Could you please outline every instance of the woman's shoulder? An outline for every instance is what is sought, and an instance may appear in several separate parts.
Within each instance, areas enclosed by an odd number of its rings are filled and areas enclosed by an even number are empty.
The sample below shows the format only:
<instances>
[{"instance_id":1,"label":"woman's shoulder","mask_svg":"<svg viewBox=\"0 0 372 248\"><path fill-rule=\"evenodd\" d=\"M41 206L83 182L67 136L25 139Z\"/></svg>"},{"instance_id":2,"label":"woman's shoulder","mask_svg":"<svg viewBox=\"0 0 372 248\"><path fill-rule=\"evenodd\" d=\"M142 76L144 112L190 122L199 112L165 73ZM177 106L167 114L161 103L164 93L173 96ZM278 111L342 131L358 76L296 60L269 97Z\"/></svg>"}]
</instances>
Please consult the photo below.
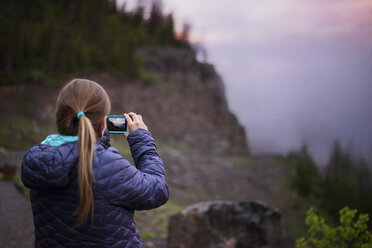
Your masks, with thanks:
<instances>
[{"instance_id":1,"label":"woman's shoulder","mask_svg":"<svg viewBox=\"0 0 372 248\"><path fill-rule=\"evenodd\" d=\"M102 167L103 164L105 167L110 166L118 166L118 164L123 166L129 164L129 163L119 152L116 148L110 146L104 149L97 149L96 159L97 159L98 164Z\"/></svg>"}]
</instances>

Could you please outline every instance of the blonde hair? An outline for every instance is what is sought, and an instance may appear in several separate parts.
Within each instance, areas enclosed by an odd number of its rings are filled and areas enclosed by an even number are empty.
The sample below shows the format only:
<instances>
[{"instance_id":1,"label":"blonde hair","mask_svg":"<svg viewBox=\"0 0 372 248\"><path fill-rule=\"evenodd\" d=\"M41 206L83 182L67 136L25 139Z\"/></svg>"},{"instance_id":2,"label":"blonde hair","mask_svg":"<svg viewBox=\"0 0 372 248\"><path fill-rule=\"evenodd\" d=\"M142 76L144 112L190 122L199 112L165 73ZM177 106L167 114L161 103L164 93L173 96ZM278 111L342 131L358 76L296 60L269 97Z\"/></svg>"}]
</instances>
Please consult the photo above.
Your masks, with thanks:
<instances>
[{"instance_id":1,"label":"blonde hair","mask_svg":"<svg viewBox=\"0 0 372 248\"><path fill-rule=\"evenodd\" d=\"M61 90L57 99L56 120L58 132L64 135L78 135L78 152L79 156L78 163L78 183L80 200L78 208L75 214L77 214L77 219L73 227L74 228L83 224L86 220L90 210L93 218L94 201L93 192L93 177L92 164L96 140L102 138L102 129L101 124L105 117L111 111L111 104L108 96L105 90L97 83L86 79L74 79L66 85ZM81 112L85 113L78 119L77 114Z\"/></svg>"}]
</instances>

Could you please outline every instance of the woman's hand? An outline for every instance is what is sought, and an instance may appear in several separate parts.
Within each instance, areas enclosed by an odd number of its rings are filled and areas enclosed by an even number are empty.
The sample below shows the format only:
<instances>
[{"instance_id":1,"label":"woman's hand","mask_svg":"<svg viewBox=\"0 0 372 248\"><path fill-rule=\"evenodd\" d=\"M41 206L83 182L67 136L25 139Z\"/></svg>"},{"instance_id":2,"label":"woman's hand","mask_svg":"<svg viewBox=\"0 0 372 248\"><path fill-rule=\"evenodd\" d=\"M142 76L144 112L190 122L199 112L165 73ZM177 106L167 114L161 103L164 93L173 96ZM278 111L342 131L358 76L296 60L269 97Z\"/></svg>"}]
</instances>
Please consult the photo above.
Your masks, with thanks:
<instances>
[{"instance_id":1,"label":"woman's hand","mask_svg":"<svg viewBox=\"0 0 372 248\"><path fill-rule=\"evenodd\" d=\"M138 129L143 129L148 130L147 126L145 124L142 119L142 116L132 112L128 113L130 114L124 114L124 118L125 117L128 124L129 133L124 133L125 138L127 138L129 134L133 132Z\"/></svg>"}]
</instances>

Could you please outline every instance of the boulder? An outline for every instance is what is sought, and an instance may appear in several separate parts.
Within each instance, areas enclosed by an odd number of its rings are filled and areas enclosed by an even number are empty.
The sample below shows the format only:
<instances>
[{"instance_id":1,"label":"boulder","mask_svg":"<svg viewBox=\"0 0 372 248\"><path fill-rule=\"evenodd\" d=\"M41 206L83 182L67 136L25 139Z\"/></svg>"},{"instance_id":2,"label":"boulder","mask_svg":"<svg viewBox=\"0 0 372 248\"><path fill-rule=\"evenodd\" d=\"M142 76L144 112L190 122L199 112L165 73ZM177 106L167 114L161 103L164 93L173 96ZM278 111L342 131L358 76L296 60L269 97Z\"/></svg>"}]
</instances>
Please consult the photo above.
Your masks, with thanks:
<instances>
[{"instance_id":1,"label":"boulder","mask_svg":"<svg viewBox=\"0 0 372 248\"><path fill-rule=\"evenodd\" d=\"M167 248L232 248L255 247L276 248L281 247L281 217L278 211L270 208L259 202L241 202L215 201L213 202L203 202L192 205L186 208L176 215L171 216L169 226L169 230L167 244Z\"/></svg>"}]
</instances>

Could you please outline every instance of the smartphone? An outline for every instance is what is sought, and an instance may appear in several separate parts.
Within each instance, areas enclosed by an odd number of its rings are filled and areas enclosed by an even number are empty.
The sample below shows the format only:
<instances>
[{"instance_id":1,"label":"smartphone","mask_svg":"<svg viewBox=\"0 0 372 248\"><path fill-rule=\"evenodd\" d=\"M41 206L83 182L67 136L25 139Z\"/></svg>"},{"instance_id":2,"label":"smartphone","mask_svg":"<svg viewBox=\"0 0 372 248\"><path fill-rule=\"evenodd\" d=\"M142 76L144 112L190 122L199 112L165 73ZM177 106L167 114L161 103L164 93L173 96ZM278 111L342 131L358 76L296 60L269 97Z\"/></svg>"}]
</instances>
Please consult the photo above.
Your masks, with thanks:
<instances>
[{"instance_id":1,"label":"smartphone","mask_svg":"<svg viewBox=\"0 0 372 248\"><path fill-rule=\"evenodd\" d=\"M107 129L108 129L110 134L121 134L128 133L129 131L127 122L124 116L125 115L108 115L107 118Z\"/></svg>"}]
</instances>

